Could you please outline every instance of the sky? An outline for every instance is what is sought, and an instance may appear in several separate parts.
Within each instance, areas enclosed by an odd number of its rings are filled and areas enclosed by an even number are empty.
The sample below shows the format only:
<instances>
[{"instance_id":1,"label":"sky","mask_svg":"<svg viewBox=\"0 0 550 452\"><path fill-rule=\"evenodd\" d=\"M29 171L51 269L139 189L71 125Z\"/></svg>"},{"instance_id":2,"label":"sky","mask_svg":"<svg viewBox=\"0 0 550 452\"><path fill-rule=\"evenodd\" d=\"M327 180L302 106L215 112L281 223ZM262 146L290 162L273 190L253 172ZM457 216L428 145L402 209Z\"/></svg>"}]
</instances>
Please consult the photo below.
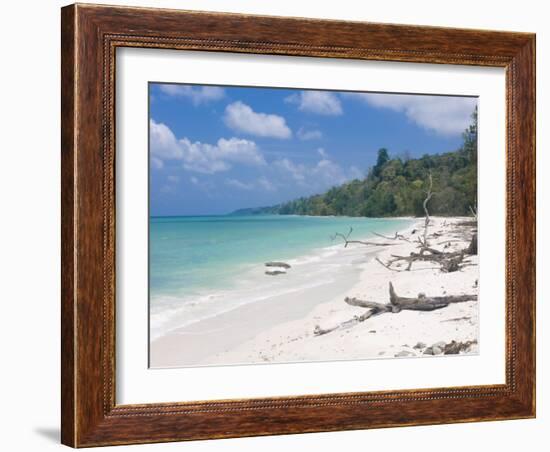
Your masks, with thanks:
<instances>
[{"instance_id":1,"label":"sky","mask_svg":"<svg viewBox=\"0 0 550 452\"><path fill-rule=\"evenodd\" d=\"M273 205L300 197L324 192L331 187L366 175L369 168L375 164L379 147L387 148L391 156L407 156L411 158L456 150L462 144L462 133L468 124L478 99L469 97L327 91L292 89L149 83L150 216L207 215L227 214L241 208Z\"/></svg>"}]
</instances>

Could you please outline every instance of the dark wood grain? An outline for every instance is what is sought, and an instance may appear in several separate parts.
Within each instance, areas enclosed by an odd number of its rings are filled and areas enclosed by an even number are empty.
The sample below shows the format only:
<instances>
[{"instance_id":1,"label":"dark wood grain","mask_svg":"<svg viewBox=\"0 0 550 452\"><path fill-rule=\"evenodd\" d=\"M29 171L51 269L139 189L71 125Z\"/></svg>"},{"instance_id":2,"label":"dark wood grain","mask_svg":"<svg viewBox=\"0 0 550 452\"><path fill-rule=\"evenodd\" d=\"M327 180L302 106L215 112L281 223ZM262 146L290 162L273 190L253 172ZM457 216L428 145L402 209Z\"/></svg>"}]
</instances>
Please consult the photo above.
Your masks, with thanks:
<instances>
[{"instance_id":1,"label":"dark wood grain","mask_svg":"<svg viewBox=\"0 0 550 452\"><path fill-rule=\"evenodd\" d=\"M62 9L62 443L75 447L338 430L522 418L535 416L535 50L535 38L532 34L288 18L83 5L72 5ZM116 48L126 46L228 52L252 53L506 67L507 140L506 289L506 383L501 385L203 402L184 402L123 406L115 404L115 206L114 73Z\"/></svg>"},{"instance_id":2,"label":"dark wood grain","mask_svg":"<svg viewBox=\"0 0 550 452\"><path fill-rule=\"evenodd\" d=\"M62 229L61 252L62 261L61 282L61 300L62 304L61 315L61 388L62 392L61 407L63 418L61 433L61 439L64 444L76 444L74 424L75 420L75 401L77 389L74 384L75 370L74 349L76 334L74 318L76 314L74 291L74 252L75 248L74 233L75 218L74 213L74 171L73 164L75 156L75 92L74 88L75 76L75 65L74 52L75 46L74 31L74 8L64 8L62 14L61 43L62 41L61 60L62 83L61 88L62 95L61 102L62 119L61 142L61 225Z\"/></svg>"}]
</instances>

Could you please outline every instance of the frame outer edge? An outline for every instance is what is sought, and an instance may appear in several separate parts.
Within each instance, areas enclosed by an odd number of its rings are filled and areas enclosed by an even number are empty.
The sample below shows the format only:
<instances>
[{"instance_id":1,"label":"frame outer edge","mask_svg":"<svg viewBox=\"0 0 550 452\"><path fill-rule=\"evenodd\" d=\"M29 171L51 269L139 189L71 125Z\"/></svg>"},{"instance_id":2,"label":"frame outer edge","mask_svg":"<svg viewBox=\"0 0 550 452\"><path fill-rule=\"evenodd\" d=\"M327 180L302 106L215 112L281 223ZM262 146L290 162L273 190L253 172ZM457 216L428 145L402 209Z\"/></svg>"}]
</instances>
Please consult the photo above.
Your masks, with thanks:
<instances>
[{"instance_id":1,"label":"frame outer edge","mask_svg":"<svg viewBox=\"0 0 550 452\"><path fill-rule=\"evenodd\" d=\"M76 96L76 19L76 4L61 8L61 151L61 315L61 443L75 448L77 444L77 422L76 403L77 399L76 370L76 268L76 250L75 229L76 209L75 201L76 181L76 117L77 113Z\"/></svg>"},{"instance_id":2,"label":"frame outer edge","mask_svg":"<svg viewBox=\"0 0 550 452\"><path fill-rule=\"evenodd\" d=\"M324 406L316 406L310 425L303 419L307 411L300 412L292 408L276 412L273 425L258 429L257 416L267 416L268 407L254 413L246 406L233 418L222 406L211 410L217 417L208 414L140 413L130 416L118 416L116 406L106 405L105 378L110 379L114 368L102 361L112 345L105 337L111 326L98 312L101 296L109 285L98 288L99 264L105 265L106 255L96 247L101 225L105 237L105 217L100 218L96 207L105 202L109 185L97 185L108 164L101 150L98 130L104 129L105 99L99 88L105 68L104 39L112 30L147 35L158 29L182 37L180 27L158 9L139 10L93 5L72 5L62 9L62 196L62 345L62 443L73 447L174 441L341 430L534 417L534 389L534 287L535 225L530 223L534 218L535 183L534 128L534 35L506 33L500 35L504 41L494 52L502 57L477 63L461 53L455 61L442 57L436 62L507 66L513 59L520 70L517 94L523 108L517 108L516 140L525 144L516 147L521 158L514 172L525 190L514 195L519 205L514 221L524 248L518 255L519 340L522 347L533 347L520 353L518 392L497 397L493 413L463 417L454 412L443 418L434 418L427 410L454 401L452 396L428 402L411 401L413 407L425 415L424 420L406 421L392 418L381 424L350 421L350 405L343 403L335 405L343 424L336 426L336 418L323 414ZM406 58L407 46L400 54L388 49L388 60L430 62L437 58L428 51L417 57ZM221 40L232 44L218 51L257 53L244 44ZM388 24L371 24L379 39L387 39ZM266 49L258 53L271 53L271 48L289 52L284 43L264 42ZM182 20L198 32L197 40L207 42L205 34L194 21ZM330 54L341 54L345 58L354 58L347 48L327 49ZM296 54L313 55L315 46L306 44ZM467 47L470 32L456 30L462 37ZM152 12L151 24L143 20L142 11ZM482 34L496 39L496 32L483 32L473 41L478 43ZM210 19L222 20L227 15L205 13ZM412 27L404 25L394 27L404 32ZM260 41L265 32L256 28ZM376 59L357 54L360 59ZM354 412L363 414L366 406ZM244 31L234 31L239 38Z\"/></svg>"},{"instance_id":3,"label":"frame outer edge","mask_svg":"<svg viewBox=\"0 0 550 452\"><path fill-rule=\"evenodd\" d=\"M531 396L532 398L532 415L536 419L536 409L537 399L536 395L537 377L536 368L537 364L536 337L536 320L537 316L536 305L536 256L537 252L536 243L536 229L537 225L536 218L536 158L536 149L537 145L536 138L536 56L536 35L534 33L531 44L532 52L531 54L532 62L531 66L532 70L532 84L531 88L532 98L532 118L530 118L532 125L532 155L533 160L531 169L533 180L533 218L532 224L533 244L533 263L534 265L531 277L532 281L534 298L532 303L533 315L533 327L531 340L532 344L533 376L533 384Z\"/></svg>"},{"instance_id":4,"label":"frame outer edge","mask_svg":"<svg viewBox=\"0 0 550 452\"><path fill-rule=\"evenodd\" d=\"M518 69L517 81L518 87L518 112L521 116L517 126L517 135L521 140L518 144L518 153L521 157L518 163L518 175L521 181L521 188L517 194L517 216L519 239L524 245L519 248L518 277L518 302L525 305L520 311L521 315L518 319L517 324L521 329L518 333L520 345L523 349L517 356L519 366L524 369L525 379L518 394L524 408L526 416L532 418L536 417L536 258L536 35L532 33L528 42L515 57L514 62Z\"/></svg>"}]
</instances>

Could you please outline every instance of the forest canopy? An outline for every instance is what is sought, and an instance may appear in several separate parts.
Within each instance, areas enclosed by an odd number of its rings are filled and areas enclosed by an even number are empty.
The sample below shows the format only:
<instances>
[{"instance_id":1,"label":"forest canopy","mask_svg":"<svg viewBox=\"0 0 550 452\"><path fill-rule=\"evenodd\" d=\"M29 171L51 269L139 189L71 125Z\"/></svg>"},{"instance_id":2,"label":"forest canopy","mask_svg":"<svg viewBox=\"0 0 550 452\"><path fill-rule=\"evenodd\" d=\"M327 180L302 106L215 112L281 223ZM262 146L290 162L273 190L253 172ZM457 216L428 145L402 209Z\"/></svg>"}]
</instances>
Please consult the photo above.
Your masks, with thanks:
<instances>
[{"instance_id":1,"label":"forest canopy","mask_svg":"<svg viewBox=\"0 0 550 452\"><path fill-rule=\"evenodd\" d=\"M433 180L433 196L430 201L429 209L431 214L444 216L459 215L470 215L477 203L477 108L472 115L472 124L464 131L462 146L456 151L432 155L427 154L417 159L411 159L404 157L391 157L387 149L379 149L376 163L368 172L364 179L357 179L330 189L325 193L297 199L273 206L237 210L234 214L289 214L323 216L334 215L376 217L405 216L424 216L423 204L431 173Z\"/></svg>"}]
</instances>

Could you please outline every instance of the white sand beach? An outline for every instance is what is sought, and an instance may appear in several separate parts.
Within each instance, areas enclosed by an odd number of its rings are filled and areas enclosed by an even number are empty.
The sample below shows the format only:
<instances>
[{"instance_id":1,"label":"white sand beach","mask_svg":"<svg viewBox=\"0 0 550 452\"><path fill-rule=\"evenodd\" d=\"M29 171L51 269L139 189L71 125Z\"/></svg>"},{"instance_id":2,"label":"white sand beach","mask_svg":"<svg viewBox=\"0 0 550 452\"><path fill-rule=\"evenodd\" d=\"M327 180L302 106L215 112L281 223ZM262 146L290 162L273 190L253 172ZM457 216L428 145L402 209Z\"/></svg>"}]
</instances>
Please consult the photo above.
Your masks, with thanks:
<instances>
[{"instance_id":1,"label":"white sand beach","mask_svg":"<svg viewBox=\"0 0 550 452\"><path fill-rule=\"evenodd\" d=\"M379 238L370 241L392 243L392 246L376 246L350 243L345 251L353 254L358 275L342 276L331 290L324 286L315 287L302 294L286 295L244 305L225 313L173 331L151 342L151 367L169 367L341 360L406 357L430 357L434 354L440 354L451 342L468 344L460 353L478 353L478 300L450 304L444 308L426 312L405 310L397 313L383 313L321 335L315 334L315 330L329 330L365 313L366 308L351 306L344 301L346 296L382 303L389 303L389 283L392 282L397 294L403 297L416 297L420 292L429 297L453 295L478 294L478 255L471 255L464 259L465 265L458 271L444 273L435 262L414 262L410 271L405 271L407 263L395 264L389 269L383 266L394 255L405 256L418 251L417 237L423 233L423 219L419 219L414 225L400 232L407 240ZM472 218L449 218L431 217L429 229L430 247L448 252L464 250L468 245L475 227L471 225ZM266 277L287 278L284 274Z\"/></svg>"}]
</instances>

